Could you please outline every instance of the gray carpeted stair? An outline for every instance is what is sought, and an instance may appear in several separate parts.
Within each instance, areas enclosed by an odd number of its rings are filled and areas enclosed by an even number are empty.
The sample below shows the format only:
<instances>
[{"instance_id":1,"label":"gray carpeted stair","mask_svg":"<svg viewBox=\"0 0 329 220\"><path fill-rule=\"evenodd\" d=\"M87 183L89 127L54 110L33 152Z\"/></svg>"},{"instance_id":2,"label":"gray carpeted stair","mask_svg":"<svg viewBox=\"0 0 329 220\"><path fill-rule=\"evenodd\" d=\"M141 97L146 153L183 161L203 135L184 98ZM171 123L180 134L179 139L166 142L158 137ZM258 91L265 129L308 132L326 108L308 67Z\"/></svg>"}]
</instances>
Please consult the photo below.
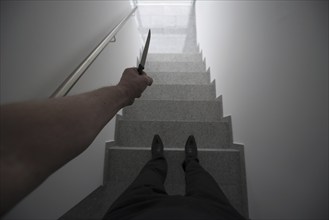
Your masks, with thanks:
<instances>
[{"instance_id":1,"label":"gray carpeted stair","mask_svg":"<svg viewBox=\"0 0 329 220\"><path fill-rule=\"evenodd\" d=\"M217 100L213 101L188 101L180 100L182 101L164 100L136 100L132 106L126 107L123 111L123 120L133 120L137 121L141 120L162 121L205 121L203 122L220 121L223 114L221 96Z\"/></svg>"},{"instance_id":2,"label":"gray carpeted stair","mask_svg":"<svg viewBox=\"0 0 329 220\"><path fill-rule=\"evenodd\" d=\"M155 28L156 24L152 21L152 38L145 71L154 79L154 84L146 89L141 98L136 100L132 106L126 107L116 119L115 141L107 143L104 170L104 185L97 189L93 193L64 215L61 219L100 219L112 203L136 177L143 166L150 158L150 148L154 134L160 134L165 147L165 155L168 161L168 174L165 186L168 194L184 194L185 187L184 174L181 165L184 158L184 147L188 136L192 134L195 136L199 151L199 157L201 165L212 174L233 205L243 215L248 217L248 206L244 154L244 146L233 143L231 116L223 117L223 105L221 96L216 99L216 91L215 82L210 82L210 70L206 70L206 65L195 39L195 25L193 7L190 14L178 15L180 7L185 12L189 6L176 6L171 9L169 5L164 11L176 13L175 18L183 16L188 23L188 27L184 29L175 26ZM145 37L149 27L140 27L142 36ZM152 10L141 7L140 10L153 14ZM181 39L185 39L185 45L181 46ZM183 48L180 53L175 53L179 48ZM187 36L177 36L185 33ZM156 14L150 16L160 16Z\"/></svg>"},{"instance_id":3,"label":"gray carpeted stair","mask_svg":"<svg viewBox=\"0 0 329 220\"><path fill-rule=\"evenodd\" d=\"M231 203L239 210L244 210L241 198L244 188L243 181L240 179L245 176L241 167L243 152L239 149L233 148L231 149L199 149L199 158L202 165L216 180L220 185L227 196L231 198ZM113 146L117 143L108 143L107 156L107 171L104 175L104 181L105 185L109 185L121 183L127 186L133 181L136 176L135 170L141 170L142 166L151 158L150 147L131 147ZM185 195L185 184L184 173L181 164L184 159L184 148L165 148L165 156L168 162L168 175L165 183L165 187L169 195L174 195L176 194ZM124 163L119 159L128 158Z\"/></svg>"},{"instance_id":4,"label":"gray carpeted stair","mask_svg":"<svg viewBox=\"0 0 329 220\"><path fill-rule=\"evenodd\" d=\"M209 84L210 78L210 72L201 71L199 72L182 72L178 73L171 71L173 72L151 72L146 70L144 71L147 71L148 75L153 78L154 82L154 84L168 84L173 85L171 84L188 85L205 85Z\"/></svg>"},{"instance_id":5,"label":"gray carpeted stair","mask_svg":"<svg viewBox=\"0 0 329 220\"><path fill-rule=\"evenodd\" d=\"M122 120L121 117L117 117L117 121L115 133L115 139L118 145L127 146L149 146L155 134L159 134L165 146L169 148L176 147L184 147L188 136L193 134L198 142L198 147L203 148L229 148L232 144L232 136L230 127L230 123L221 121L219 122L188 121L148 121Z\"/></svg>"},{"instance_id":6,"label":"gray carpeted stair","mask_svg":"<svg viewBox=\"0 0 329 220\"><path fill-rule=\"evenodd\" d=\"M150 87L145 90L141 99L154 100L193 100L197 101L198 100L202 101L209 100L214 100L216 97L216 92L215 83L212 83L208 85L157 85L156 83Z\"/></svg>"},{"instance_id":7,"label":"gray carpeted stair","mask_svg":"<svg viewBox=\"0 0 329 220\"><path fill-rule=\"evenodd\" d=\"M178 53L180 54L174 53L152 53L148 54L147 58L148 62L153 62L158 61L169 62L167 61L174 62L201 62L203 61L203 57L201 52L200 54L199 52L197 53Z\"/></svg>"},{"instance_id":8,"label":"gray carpeted stair","mask_svg":"<svg viewBox=\"0 0 329 220\"><path fill-rule=\"evenodd\" d=\"M202 72L206 71L206 67L205 62L189 62L191 61L181 62L175 61L175 65L173 67L172 62L174 61L148 61L145 67L146 72L147 71L154 70L160 70L164 72L171 72L178 73L185 72L183 73L190 72Z\"/></svg>"}]
</instances>

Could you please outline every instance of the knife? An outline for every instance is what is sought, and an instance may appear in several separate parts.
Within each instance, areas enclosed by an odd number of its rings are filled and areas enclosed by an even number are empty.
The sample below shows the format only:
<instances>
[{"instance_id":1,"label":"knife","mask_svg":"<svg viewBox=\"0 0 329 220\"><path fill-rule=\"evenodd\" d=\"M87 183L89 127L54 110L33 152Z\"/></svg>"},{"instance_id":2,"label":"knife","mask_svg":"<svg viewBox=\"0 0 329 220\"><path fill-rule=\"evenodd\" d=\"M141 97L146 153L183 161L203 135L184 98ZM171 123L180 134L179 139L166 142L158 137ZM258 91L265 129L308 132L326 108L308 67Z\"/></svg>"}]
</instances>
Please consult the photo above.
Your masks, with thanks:
<instances>
[{"instance_id":1,"label":"knife","mask_svg":"<svg viewBox=\"0 0 329 220\"><path fill-rule=\"evenodd\" d=\"M151 35L151 30L149 30L147 38L143 52L140 64L139 65L137 71L138 69L139 74L142 74L143 70L145 66L146 59L148 52L149 46Z\"/></svg>"}]
</instances>

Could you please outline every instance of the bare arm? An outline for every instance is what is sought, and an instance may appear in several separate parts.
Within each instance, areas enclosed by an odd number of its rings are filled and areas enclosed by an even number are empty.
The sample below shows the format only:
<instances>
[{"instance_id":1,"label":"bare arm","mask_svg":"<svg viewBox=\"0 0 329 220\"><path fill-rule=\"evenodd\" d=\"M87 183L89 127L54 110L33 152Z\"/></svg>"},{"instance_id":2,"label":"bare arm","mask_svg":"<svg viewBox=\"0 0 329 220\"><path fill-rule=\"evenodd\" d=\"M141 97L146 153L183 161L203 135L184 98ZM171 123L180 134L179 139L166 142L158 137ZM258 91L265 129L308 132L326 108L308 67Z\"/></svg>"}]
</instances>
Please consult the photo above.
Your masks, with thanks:
<instances>
[{"instance_id":1,"label":"bare arm","mask_svg":"<svg viewBox=\"0 0 329 220\"><path fill-rule=\"evenodd\" d=\"M135 67L125 70L121 79L118 85L103 88L93 91L78 95L35 102L18 103L1 106L1 111L0 120L1 126L0 159L0 216L35 188L51 174L66 163L76 157L88 147L102 129L114 116L122 107L132 104L135 98L140 97L147 86L152 84L152 79L145 74L139 75Z\"/></svg>"}]
</instances>

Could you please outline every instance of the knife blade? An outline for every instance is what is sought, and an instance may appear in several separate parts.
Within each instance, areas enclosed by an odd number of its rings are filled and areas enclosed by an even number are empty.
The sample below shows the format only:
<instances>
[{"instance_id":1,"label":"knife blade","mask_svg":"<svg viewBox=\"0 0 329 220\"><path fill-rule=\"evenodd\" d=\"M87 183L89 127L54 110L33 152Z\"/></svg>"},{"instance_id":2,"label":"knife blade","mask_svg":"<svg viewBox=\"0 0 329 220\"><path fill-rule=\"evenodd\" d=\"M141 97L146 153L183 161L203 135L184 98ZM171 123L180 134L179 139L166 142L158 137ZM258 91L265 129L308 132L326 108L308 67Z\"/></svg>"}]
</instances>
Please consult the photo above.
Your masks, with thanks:
<instances>
[{"instance_id":1,"label":"knife blade","mask_svg":"<svg viewBox=\"0 0 329 220\"><path fill-rule=\"evenodd\" d=\"M151 30L149 30L147 38L143 52L142 57L140 63L138 67L138 70L139 74L142 74L143 70L145 66L146 59L148 52L150 42L151 34Z\"/></svg>"}]
</instances>

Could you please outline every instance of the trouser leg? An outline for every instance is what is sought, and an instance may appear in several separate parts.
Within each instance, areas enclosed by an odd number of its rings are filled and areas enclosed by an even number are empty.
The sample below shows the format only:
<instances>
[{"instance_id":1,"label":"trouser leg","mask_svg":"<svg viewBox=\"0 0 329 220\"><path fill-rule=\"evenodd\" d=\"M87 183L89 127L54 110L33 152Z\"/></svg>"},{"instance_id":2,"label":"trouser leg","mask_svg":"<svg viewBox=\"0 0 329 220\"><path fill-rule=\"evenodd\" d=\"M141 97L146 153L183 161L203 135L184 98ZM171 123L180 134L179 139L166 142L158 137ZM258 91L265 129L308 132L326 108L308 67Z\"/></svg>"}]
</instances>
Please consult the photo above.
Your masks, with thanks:
<instances>
[{"instance_id":1,"label":"trouser leg","mask_svg":"<svg viewBox=\"0 0 329 220\"><path fill-rule=\"evenodd\" d=\"M144 187L148 187L149 188L154 192L163 194L167 194L164 187L164 183L166 178L167 172L167 162L165 158L163 157L159 157L150 160L147 163L142 169L139 174L134 181L128 188L127 191L128 191Z\"/></svg>"},{"instance_id":2,"label":"trouser leg","mask_svg":"<svg viewBox=\"0 0 329 220\"><path fill-rule=\"evenodd\" d=\"M184 161L183 168L185 172L186 186L186 196L194 197L194 198L209 202L215 206L220 210L222 210L221 213L222 215L225 210L228 219L232 219L246 220L231 204L228 199L219 186L215 180L199 163L197 159L196 160Z\"/></svg>"},{"instance_id":3,"label":"trouser leg","mask_svg":"<svg viewBox=\"0 0 329 220\"><path fill-rule=\"evenodd\" d=\"M119 197L112 205L108 211L105 217L110 215L111 213L124 208L131 208L136 207L136 210L138 205L167 195L164 186L165 179L167 174L167 160L163 157L159 157L150 160L142 169L139 174L133 182Z\"/></svg>"},{"instance_id":4,"label":"trouser leg","mask_svg":"<svg viewBox=\"0 0 329 220\"><path fill-rule=\"evenodd\" d=\"M193 160L189 161L184 161L183 168L185 172L186 188L186 196L190 196L192 197L199 198L218 203L225 205L230 205L230 203L226 196L221 189L213 177L201 166L197 160Z\"/></svg>"}]
</instances>

